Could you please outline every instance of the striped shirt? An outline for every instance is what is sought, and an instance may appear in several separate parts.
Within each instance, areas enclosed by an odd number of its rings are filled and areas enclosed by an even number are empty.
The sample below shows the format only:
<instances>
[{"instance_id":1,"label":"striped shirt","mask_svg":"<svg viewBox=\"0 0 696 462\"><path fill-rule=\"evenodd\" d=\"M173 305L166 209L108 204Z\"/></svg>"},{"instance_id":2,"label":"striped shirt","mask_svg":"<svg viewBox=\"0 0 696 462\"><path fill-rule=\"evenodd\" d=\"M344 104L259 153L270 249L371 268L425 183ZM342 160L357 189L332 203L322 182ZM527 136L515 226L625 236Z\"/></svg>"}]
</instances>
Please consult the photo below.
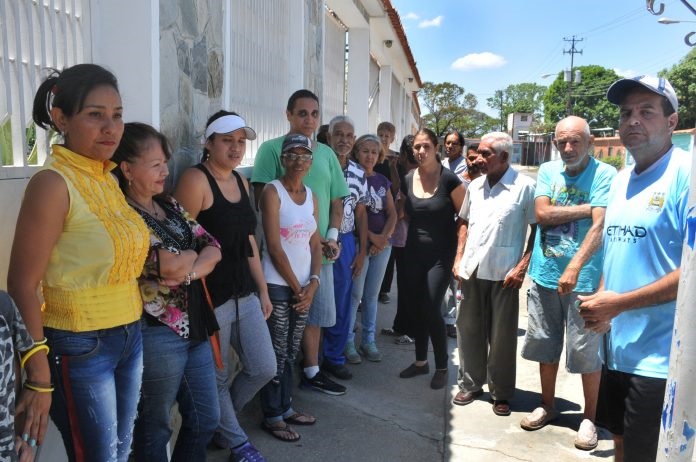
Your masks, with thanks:
<instances>
[{"instance_id":1,"label":"striped shirt","mask_svg":"<svg viewBox=\"0 0 696 462\"><path fill-rule=\"evenodd\" d=\"M349 233L353 231L355 227L355 210L358 204L367 202L367 180L364 172L360 166L352 160L348 159L346 168L343 171L344 175L349 191L349 195L343 198L343 216L340 228L340 233Z\"/></svg>"}]
</instances>

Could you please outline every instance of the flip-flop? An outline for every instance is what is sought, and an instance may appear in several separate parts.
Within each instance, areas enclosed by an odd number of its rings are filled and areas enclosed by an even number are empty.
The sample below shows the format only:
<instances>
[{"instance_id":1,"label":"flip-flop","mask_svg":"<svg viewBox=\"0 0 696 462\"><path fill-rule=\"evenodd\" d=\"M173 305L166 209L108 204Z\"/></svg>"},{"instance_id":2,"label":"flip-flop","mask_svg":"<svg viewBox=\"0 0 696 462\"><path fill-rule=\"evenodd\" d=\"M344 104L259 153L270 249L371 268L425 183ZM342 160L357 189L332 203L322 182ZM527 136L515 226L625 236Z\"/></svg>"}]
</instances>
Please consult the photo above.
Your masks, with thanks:
<instances>
[{"instance_id":1,"label":"flip-flop","mask_svg":"<svg viewBox=\"0 0 696 462\"><path fill-rule=\"evenodd\" d=\"M282 426L278 426L278 427L270 425L263 421L261 424L261 428L275 438L285 442L295 442L300 440L301 436L296 432L288 425L284 421ZM282 435L292 435L289 437L285 437Z\"/></svg>"},{"instance_id":2,"label":"flip-flop","mask_svg":"<svg viewBox=\"0 0 696 462\"><path fill-rule=\"evenodd\" d=\"M295 425L304 426L314 425L316 422L316 418L308 414L301 412L295 412L294 414L284 419L285 422Z\"/></svg>"}]
</instances>

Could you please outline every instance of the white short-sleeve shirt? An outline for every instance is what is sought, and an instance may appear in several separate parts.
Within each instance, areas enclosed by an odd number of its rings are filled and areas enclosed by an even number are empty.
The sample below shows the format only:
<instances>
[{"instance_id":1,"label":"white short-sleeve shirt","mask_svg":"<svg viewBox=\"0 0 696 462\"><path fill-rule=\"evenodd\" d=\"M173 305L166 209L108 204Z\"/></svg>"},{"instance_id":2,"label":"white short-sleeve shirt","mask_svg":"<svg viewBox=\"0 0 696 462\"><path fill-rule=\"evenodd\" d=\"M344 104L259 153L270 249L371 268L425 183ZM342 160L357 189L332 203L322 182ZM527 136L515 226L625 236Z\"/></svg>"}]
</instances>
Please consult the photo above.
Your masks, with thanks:
<instances>
[{"instance_id":1,"label":"white short-sleeve shirt","mask_svg":"<svg viewBox=\"0 0 696 462\"><path fill-rule=\"evenodd\" d=\"M523 253L526 240L527 226L536 222L534 207L534 194L535 184L532 179L519 173L510 166L495 186L490 187L486 176L482 176L472 181L466 193L459 216L468 222L468 230L465 250L460 263L459 274L468 280L478 267L477 278L495 281L503 281L508 273L519 261Z\"/></svg>"}]
</instances>

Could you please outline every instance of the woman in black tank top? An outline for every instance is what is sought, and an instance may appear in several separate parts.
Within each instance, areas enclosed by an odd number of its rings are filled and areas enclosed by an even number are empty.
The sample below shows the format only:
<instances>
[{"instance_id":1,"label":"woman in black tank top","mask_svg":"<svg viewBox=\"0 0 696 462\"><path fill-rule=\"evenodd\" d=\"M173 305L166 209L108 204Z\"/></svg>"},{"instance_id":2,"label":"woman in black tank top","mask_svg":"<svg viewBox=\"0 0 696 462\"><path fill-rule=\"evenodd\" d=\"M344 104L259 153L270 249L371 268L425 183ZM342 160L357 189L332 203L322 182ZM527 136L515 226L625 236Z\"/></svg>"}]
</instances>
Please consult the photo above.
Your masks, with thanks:
<instances>
[{"instance_id":1,"label":"woman in black tank top","mask_svg":"<svg viewBox=\"0 0 696 462\"><path fill-rule=\"evenodd\" d=\"M266 322L272 309L255 239L256 217L248 196L248 182L234 170L240 163L245 153L246 139L256 139L256 134L238 114L220 111L209 118L205 134L206 140L203 162L185 171L178 184L175 196L184 207L221 244L222 260L206 279L220 329L221 356L226 360L230 344L235 348L244 369L231 381L228 364L216 373L221 417L213 442L220 447L231 449L231 461L254 459L262 456L249 441L235 415L263 386L275 376L277 370L275 356Z\"/></svg>"}]
</instances>

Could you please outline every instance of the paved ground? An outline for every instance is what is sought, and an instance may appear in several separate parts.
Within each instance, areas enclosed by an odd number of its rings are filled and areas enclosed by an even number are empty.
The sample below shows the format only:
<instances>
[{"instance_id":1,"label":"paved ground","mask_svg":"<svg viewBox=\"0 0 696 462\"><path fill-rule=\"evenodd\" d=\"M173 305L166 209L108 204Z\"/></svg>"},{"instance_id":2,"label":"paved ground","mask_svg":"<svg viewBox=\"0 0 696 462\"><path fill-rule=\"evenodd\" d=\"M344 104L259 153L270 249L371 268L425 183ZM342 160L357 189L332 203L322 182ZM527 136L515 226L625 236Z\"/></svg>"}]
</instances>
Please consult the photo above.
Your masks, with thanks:
<instances>
[{"instance_id":1,"label":"paved ground","mask_svg":"<svg viewBox=\"0 0 696 462\"><path fill-rule=\"evenodd\" d=\"M591 452L578 451L573 445L576 429L581 420L582 391L579 377L560 372L558 383L558 406L564 414L555 424L535 432L526 432L519 427L519 420L539 403L537 365L518 358L517 393L512 405L514 411L510 417L495 417L485 394L481 399L465 407L453 406L450 401L456 392L457 351L455 339L448 340L451 351L450 386L443 390L436 391L429 388L430 375L406 380L398 378L398 372L414 360L413 345L401 346L393 344L392 338L380 335L377 342L384 356L383 362L349 366L354 373L353 380L343 382L348 388L347 395L336 397L301 389L295 392L296 407L317 415L318 423L312 427L295 427L303 436L298 443L286 443L276 440L259 428L261 417L258 401L249 404L240 417L252 441L270 461L302 460L307 461L441 461L571 461L588 459L610 460L613 454L610 436L602 432L599 447ZM390 327L396 307L393 301L386 305L380 304L378 328ZM527 323L525 287L522 291L518 336L520 348ZM227 461L227 451L210 450L209 461Z\"/></svg>"},{"instance_id":2,"label":"paved ground","mask_svg":"<svg viewBox=\"0 0 696 462\"><path fill-rule=\"evenodd\" d=\"M557 385L557 407L564 413L554 424L535 432L526 432L519 427L519 420L536 406L540 399L537 365L517 357L517 392L512 404L513 414L507 417L498 417L493 414L486 394L470 405L463 407L451 405L451 399L456 393L457 352L455 340L449 339L451 359L448 388L436 391L429 388L430 375L404 380L397 374L414 360L414 346L395 346L392 338L378 334L377 343L385 358L379 363L364 362L351 368L355 378L344 382L348 389L347 395L336 397L301 389L295 391L295 407L317 415L318 423L311 427L295 427L303 437L298 443L284 443L273 438L260 429L261 414L258 400L253 400L242 413L240 419L251 440L263 453L270 462L285 461L440 461L504 462L511 461L541 461L611 460L613 453L610 435L602 431L598 448L591 452L578 451L573 445L576 430L581 420L582 389L579 376L570 376L561 368ZM39 460L53 462L66 461L58 432L53 428L49 433ZM378 329L391 326L395 311L396 290L392 290L392 303L379 305ZM522 343L527 324L526 295L527 280L520 294L521 303L518 336L518 350ZM227 461L230 452L211 449L207 459L212 462ZM522 169L523 173L535 177L536 169Z\"/></svg>"}]
</instances>

